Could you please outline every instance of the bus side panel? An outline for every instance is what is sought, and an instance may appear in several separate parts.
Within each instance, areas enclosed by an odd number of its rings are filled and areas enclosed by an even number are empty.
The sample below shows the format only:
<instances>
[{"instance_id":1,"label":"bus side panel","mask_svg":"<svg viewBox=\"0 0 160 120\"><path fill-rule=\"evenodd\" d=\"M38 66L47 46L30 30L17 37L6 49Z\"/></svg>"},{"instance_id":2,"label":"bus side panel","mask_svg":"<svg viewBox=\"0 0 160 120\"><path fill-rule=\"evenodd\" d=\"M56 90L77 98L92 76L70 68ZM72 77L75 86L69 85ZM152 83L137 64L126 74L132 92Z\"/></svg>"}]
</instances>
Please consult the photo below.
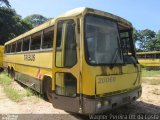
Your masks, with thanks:
<instances>
[{"instance_id":1,"label":"bus side panel","mask_svg":"<svg viewBox=\"0 0 160 120\"><path fill-rule=\"evenodd\" d=\"M44 74L45 75L52 76L52 68L51 70L52 64L52 52L50 51L46 52L41 52L20 54L6 54L4 60L4 64L7 69L8 65L11 69L12 66L15 72L15 76L16 80L17 80L26 85L39 92L43 91L41 89L41 87Z\"/></svg>"}]
</instances>

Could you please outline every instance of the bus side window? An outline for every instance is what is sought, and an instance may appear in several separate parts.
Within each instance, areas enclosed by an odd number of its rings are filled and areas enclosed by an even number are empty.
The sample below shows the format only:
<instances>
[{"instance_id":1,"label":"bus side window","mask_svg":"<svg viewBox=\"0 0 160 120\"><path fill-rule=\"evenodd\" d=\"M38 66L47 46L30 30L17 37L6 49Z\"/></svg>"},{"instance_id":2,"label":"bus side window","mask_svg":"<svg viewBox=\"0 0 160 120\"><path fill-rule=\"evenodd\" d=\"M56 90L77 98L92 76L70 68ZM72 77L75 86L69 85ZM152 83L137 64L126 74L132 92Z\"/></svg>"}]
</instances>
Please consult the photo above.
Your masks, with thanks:
<instances>
[{"instance_id":1,"label":"bus side window","mask_svg":"<svg viewBox=\"0 0 160 120\"><path fill-rule=\"evenodd\" d=\"M40 49L41 41L41 33L43 32L39 32L34 34L31 36L31 45L30 50L39 50Z\"/></svg>"},{"instance_id":2,"label":"bus side window","mask_svg":"<svg viewBox=\"0 0 160 120\"><path fill-rule=\"evenodd\" d=\"M160 54L157 53L156 56L157 59L160 58Z\"/></svg>"},{"instance_id":3,"label":"bus side window","mask_svg":"<svg viewBox=\"0 0 160 120\"><path fill-rule=\"evenodd\" d=\"M63 21L59 21L57 31L57 35L56 46L56 50L61 49L62 35L62 33Z\"/></svg>"},{"instance_id":4,"label":"bus side window","mask_svg":"<svg viewBox=\"0 0 160 120\"><path fill-rule=\"evenodd\" d=\"M146 54L146 58L150 59L154 59L154 55L152 54Z\"/></svg>"},{"instance_id":5,"label":"bus side window","mask_svg":"<svg viewBox=\"0 0 160 120\"><path fill-rule=\"evenodd\" d=\"M44 30L43 37L42 49L46 49L54 47L53 46L53 37L54 31L53 33L54 29L53 26L49 28Z\"/></svg>"},{"instance_id":6,"label":"bus side window","mask_svg":"<svg viewBox=\"0 0 160 120\"><path fill-rule=\"evenodd\" d=\"M4 51L4 53L7 53L7 46L6 44Z\"/></svg>"},{"instance_id":7,"label":"bus side window","mask_svg":"<svg viewBox=\"0 0 160 120\"><path fill-rule=\"evenodd\" d=\"M28 37L23 40L23 45L22 50L25 51L29 51L30 38L31 37Z\"/></svg>"},{"instance_id":8,"label":"bus side window","mask_svg":"<svg viewBox=\"0 0 160 120\"><path fill-rule=\"evenodd\" d=\"M17 41L16 53L17 52L21 52L22 42L22 40L21 40Z\"/></svg>"},{"instance_id":9,"label":"bus side window","mask_svg":"<svg viewBox=\"0 0 160 120\"><path fill-rule=\"evenodd\" d=\"M11 44L7 45L7 53L10 53L11 51L11 45L9 45Z\"/></svg>"},{"instance_id":10,"label":"bus side window","mask_svg":"<svg viewBox=\"0 0 160 120\"><path fill-rule=\"evenodd\" d=\"M12 43L11 52L12 53L14 53L16 50L16 42L14 43Z\"/></svg>"}]
</instances>

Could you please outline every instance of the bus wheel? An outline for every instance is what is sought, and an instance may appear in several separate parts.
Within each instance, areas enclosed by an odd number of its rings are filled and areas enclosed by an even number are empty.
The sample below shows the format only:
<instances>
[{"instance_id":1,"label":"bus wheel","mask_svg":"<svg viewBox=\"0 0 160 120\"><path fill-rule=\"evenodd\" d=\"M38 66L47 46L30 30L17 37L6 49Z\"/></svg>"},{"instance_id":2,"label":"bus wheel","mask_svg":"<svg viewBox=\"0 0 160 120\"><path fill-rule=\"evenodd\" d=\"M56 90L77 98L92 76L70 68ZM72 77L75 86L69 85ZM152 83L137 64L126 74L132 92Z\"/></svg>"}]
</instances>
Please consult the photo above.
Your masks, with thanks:
<instances>
[{"instance_id":1,"label":"bus wheel","mask_svg":"<svg viewBox=\"0 0 160 120\"><path fill-rule=\"evenodd\" d=\"M8 76L10 76L10 70L11 72L9 65L7 69Z\"/></svg>"},{"instance_id":2,"label":"bus wheel","mask_svg":"<svg viewBox=\"0 0 160 120\"><path fill-rule=\"evenodd\" d=\"M15 79L15 71L12 67L11 69L11 73L9 74L11 74L11 78Z\"/></svg>"},{"instance_id":3,"label":"bus wheel","mask_svg":"<svg viewBox=\"0 0 160 120\"><path fill-rule=\"evenodd\" d=\"M49 79L45 81L46 85L45 83L45 97L44 95L45 99L46 99L50 102L52 102L52 88L51 79L50 81Z\"/></svg>"}]
</instances>

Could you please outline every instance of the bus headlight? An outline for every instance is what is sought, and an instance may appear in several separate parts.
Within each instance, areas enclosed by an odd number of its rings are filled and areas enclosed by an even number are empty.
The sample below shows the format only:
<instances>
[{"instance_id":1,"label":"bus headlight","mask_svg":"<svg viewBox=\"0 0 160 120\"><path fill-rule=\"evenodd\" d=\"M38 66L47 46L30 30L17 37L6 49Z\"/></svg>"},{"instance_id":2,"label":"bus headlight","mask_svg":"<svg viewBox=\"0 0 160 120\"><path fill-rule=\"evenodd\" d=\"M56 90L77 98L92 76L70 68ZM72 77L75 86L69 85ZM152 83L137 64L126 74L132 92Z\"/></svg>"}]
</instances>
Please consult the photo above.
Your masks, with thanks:
<instances>
[{"instance_id":1,"label":"bus headlight","mask_svg":"<svg viewBox=\"0 0 160 120\"><path fill-rule=\"evenodd\" d=\"M102 105L100 101L99 103L98 101L97 106L98 109L101 108Z\"/></svg>"}]
</instances>

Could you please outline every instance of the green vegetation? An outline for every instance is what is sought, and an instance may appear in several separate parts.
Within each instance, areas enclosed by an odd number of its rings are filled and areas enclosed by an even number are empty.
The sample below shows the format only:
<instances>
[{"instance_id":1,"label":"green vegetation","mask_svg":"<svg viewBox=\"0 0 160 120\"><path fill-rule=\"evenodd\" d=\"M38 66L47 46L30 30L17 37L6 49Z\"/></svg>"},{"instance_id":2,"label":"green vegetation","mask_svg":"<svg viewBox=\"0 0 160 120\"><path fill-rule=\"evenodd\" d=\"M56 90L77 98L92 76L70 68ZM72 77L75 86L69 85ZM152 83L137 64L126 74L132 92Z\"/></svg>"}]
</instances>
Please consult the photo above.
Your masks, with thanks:
<instances>
[{"instance_id":1,"label":"green vegetation","mask_svg":"<svg viewBox=\"0 0 160 120\"><path fill-rule=\"evenodd\" d=\"M9 40L16 37L17 36L31 29L32 29L32 25L26 21L25 21L21 18L22 17L18 15L15 10L10 8L4 7L0 7L0 16L3 16L1 17L0 18L0 26L1 24L0 31L1 35L0 36L0 40L1 38L0 44L3 44Z\"/></svg>"},{"instance_id":2,"label":"green vegetation","mask_svg":"<svg viewBox=\"0 0 160 120\"><path fill-rule=\"evenodd\" d=\"M156 32L155 32L149 29L141 30L135 30L134 28L134 40L136 41L137 47L137 51L160 51L160 29L157 34Z\"/></svg>"},{"instance_id":3,"label":"green vegetation","mask_svg":"<svg viewBox=\"0 0 160 120\"><path fill-rule=\"evenodd\" d=\"M29 97L34 96L33 91L31 89L27 88L23 90L18 90L18 87L16 90L16 87L11 84L14 82L10 77L8 77L6 73L1 73L0 76L0 84L4 87L4 91L7 96L7 97L16 102L18 102L23 101L21 100L25 97ZM35 96L37 97L36 94Z\"/></svg>"},{"instance_id":4,"label":"green vegetation","mask_svg":"<svg viewBox=\"0 0 160 120\"><path fill-rule=\"evenodd\" d=\"M1 73L0 76L0 84L4 86L6 86L10 85L12 81L11 78L10 79L7 75L7 73Z\"/></svg>"},{"instance_id":5,"label":"green vegetation","mask_svg":"<svg viewBox=\"0 0 160 120\"><path fill-rule=\"evenodd\" d=\"M16 102L20 102L23 98L24 96L23 95L19 93L19 91L11 87L7 86L5 86L4 89L4 91L7 96L7 97Z\"/></svg>"},{"instance_id":6,"label":"green vegetation","mask_svg":"<svg viewBox=\"0 0 160 120\"><path fill-rule=\"evenodd\" d=\"M142 75L142 79L143 83L146 83L152 85L160 85L160 71L156 70L158 71L152 70L147 71L149 70L143 70Z\"/></svg>"},{"instance_id":7,"label":"green vegetation","mask_svg":"<svg viewBox=\"0 0 160 120\"><path fill-rule=\"evenodd\" d=\"M33 91L31 89L27 88L26 89L26 96L28 97L33 96Z\"/></svg>"},{"instance_id":8,"label":"green vegetation","mask_svg":"<svg viewBox=\"0 0 160 120\"><path fill-rule=\"evenodd\" d=\"M32 14L34 15L30 15L23 19L25 21L28 23L29 23L33 26L31 27L35 27L47 21L48 19L45 17L39 14Z\"/></svg>"},{"instance_id":9,"label":"green vegetation","mask_svg":"<svg viewBox=\"0 0 160 120\"><path fill-rule=\"evenodd\" d=\"M0 0L0 6L5 6L9 8L10 6L11 8L11 6L8 0Z\"/></svg>"},{"instance_id":10,"label":"green vegetation","mask_svg":"<svg viewBox=\"0 0 160 120\"><path fill-rule=\"evenodd\" d=\"M142 76L145 77L151 77L160 76L160 70L146 70L144 69L142 73Z\"/></svg>"},{"instance_id":11,"label":"green vegetation","mask_svg":"<svg viewBox=\"0 0 160 120\"><path fill-rule=\"evenodd\" d=\"M22 19L22 17L15 12L17 11L13 9L13 7L12 9L8 0L0 0L0 44L2 44L2 45L9 40L14 38L21 34L22 34L28 31L34 27L39 25L43 23L48 20L48 19L41 15L37 14L35 14L28 16L24 19Z\"/></svg>"}]
</instances>

